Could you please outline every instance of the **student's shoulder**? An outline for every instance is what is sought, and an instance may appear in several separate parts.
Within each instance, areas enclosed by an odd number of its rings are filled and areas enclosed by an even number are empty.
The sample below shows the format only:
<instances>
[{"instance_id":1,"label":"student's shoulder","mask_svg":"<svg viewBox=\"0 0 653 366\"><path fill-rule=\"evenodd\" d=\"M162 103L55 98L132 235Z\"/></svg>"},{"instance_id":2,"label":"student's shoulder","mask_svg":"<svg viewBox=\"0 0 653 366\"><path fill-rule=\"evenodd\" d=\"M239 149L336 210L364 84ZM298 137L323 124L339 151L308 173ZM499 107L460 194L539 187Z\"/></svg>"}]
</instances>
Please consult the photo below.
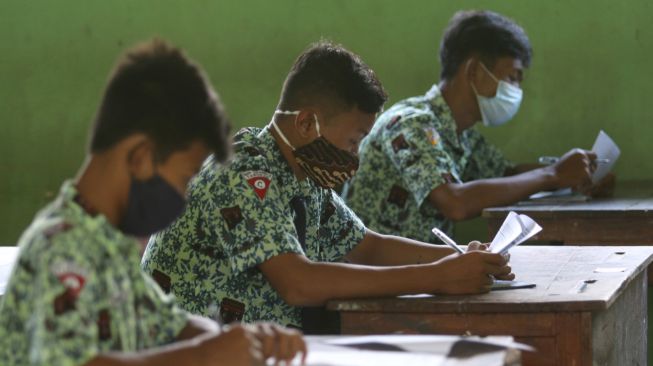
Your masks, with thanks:
<instances>
[{"instance_id":1,"label":"student's shoulder","mask_svg":"<svg viewBox=\"0 0 653 366\"><path fill-rule=\"evenodd\" d=\"M89 241L95 241L96 233L87 226L62 212L46 209L38 214L34 221L23 234L19 242L21 253L21 260L30 262L37 266L45 266L49 268L53 263L66 261L70 262L87 263L92 266L101 255L96 245Z\"/></svg>"},{"instance_id":2,"label":"student's shoulder","mask_svg":"<svg viewBox=\"0 0 653 366\"><path fill-rule=\"evenodd\" d=\"M379 116L375 127L385 134L390 134L403 129L432 123L437 120L437 116L433 112L428 101L422 97L414 97L400 101Z\"/></svg>"},{"instance_id":3,"label":"student's shoulder","mask_svg":"<svg viewBox=\"0 0 653 366\"><path fill-rule=\"evenodd\" d=\"M205 201L207 197L211 197L214 201L228 201L242 196L249 191L242 188L253 186L260 192L261 188L267 191L267 188L274 179L274 174L278 170L267 152L264 145L258 137L260 129L254 128L248 128L239 131L234 138L234 153L230 160L224 164L220 164L210 157L204 163L200 172L193 180L189 188L191 200L191 206L195 203Z\"/></svg>"},{"instance_id":4,"label":"student's shoulder","mask_svg":"<svg viewBox=\"0 0 653 366\"><path fill-rule=\"evenodd\" d=\"M265 149L265 144L259 136L260 128L249 128L244 128L238 131L234 138L233 149L233 156L228 163L218 167L214 162L213 171L215 175L233 178L241 176L243 172L254 171L271 171L275 163L270 158Z\"/></svg>"}]
</instances>

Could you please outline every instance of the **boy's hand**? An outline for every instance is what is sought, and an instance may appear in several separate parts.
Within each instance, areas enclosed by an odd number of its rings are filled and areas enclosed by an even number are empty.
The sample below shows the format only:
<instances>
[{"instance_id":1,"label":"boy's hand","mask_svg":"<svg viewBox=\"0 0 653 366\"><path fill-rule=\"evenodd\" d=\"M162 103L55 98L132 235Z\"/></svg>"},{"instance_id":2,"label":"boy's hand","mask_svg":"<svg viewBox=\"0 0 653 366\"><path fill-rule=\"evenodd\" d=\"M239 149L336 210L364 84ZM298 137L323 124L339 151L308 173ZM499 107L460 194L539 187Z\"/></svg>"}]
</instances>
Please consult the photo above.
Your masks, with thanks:
<instances>
[{"instance_id":1,"label":"boy's hand","mask_svg":"<svg viewBox=\"0 0 653 366\"><path fill-rule=\"evenodd\" d=\"M595 165L594 161L596 157L595 153L586 150L578 149L572 149L561 157L558 162L551 166L558 181L557 186L560 188L572 187L580 190L591 185L591 175L595 169Z\"/></svg>"},{"instance_id":2,"label":"boy's hand","mask_svg":"<svg viewBox=\"0 0 653 366\"><path fill-rule=\"evenodd\" d=\"M585 195L595 198L599 198L612 197L613 195L616 183L616 176L612 173L608 173L603 179L596 184L591 186L582 188L579 192Z\"/></svg>"},{"instance_id":3,"label":"boy's hand","mask_svg":"<svg viewBox=\"0 0 653 366\"><path fill-rule=\"evenodd\" d=\"M264 359L274 358L276 366L281 362L288 364L300 353L303 365L307 354L307 349L301 333L296 330L283 327L270 323L258 323L249 325L250 329L262 346L262 352Z\"/></svg>"},{"instance_id":4,"label":"boy's hand","mask_svg":"<svg viewBox=\"0 0 653 366\"><path fill-rule=\"evenodd\" d=\"M237 366L265 365L267 359L274 359L276 366L282 362L288 365L300 352L302 356L302 364L304 364L307 352L306 346L300 332L269 323L257 323L253 324L237 324L224 326L220 333L205 338L199 346L201 357L199 364L208 365L226 364Z\"/></svg>"},{"instance_id":5,"label":"boy's hand","mask_svg":"<svg viewBox=\"0 0 653 366\"><path fill-rule=\"evenodd\" d=\"M202 342L199 347L201 358L200 365L208 365L227 364L237 366L244 366L263 365L265 361L262 350L262 344L248 326L238 325L227 325L223 327L221 332L206 338Z\"/></svg>"},{"instance_id":6,"label":"boy's hand","mask_svg":"<svg viewBox=\"0 0 653 366\"><path fill-rule=\"evenodd\" d=\"M439 293L456 295L463 294L473 294L489 292L494 278L510 280L515 278L511 272L511 268L507 265L507 261L504 255L475 250L464 254L454 254L446 257L435 263L435 265L446 277L442 287L438 289Z\"/></svg>"}]
</instances>

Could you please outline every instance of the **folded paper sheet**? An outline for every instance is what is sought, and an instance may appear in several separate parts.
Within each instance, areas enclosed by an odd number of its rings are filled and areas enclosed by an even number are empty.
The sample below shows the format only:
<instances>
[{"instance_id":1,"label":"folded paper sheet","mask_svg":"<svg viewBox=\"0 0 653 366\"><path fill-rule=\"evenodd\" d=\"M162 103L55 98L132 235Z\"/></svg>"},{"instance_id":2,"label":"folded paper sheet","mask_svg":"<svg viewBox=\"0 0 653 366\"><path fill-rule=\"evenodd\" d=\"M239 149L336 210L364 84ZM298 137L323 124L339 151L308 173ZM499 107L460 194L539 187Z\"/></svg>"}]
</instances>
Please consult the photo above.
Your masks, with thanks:
<instances>
[{"instance_id":1,"label":"folded paper sheet","mask_svg":"<svg viewBox=\"0 0 653 366\"><path fill-rule=\"evenodd\" d=\"M527 240L542 230L542 228L533 220L528 216L510 211L490 245L489 250L494 253L499 253L503 254L508 252L512 247L520 244Z\"/></svg>"},{"instance_id":2,"label":"folded paper sheet","mask_svg":"<svg viewBox=\"0 0 653 366\"><path fill-rule=\"evenodd\" d=\"M494 365L503 365L505 349L534 350L529 346L514 342L512 337L500 336L493 336L484 338L434 335L373 335L371 336L307 336L308 354L306 365L318 365L349 366L372 365L378 366L391 365L456 365L456 356L451 354L454 346L471 349L473 356L465 356L465 366L471 360L481 362L473 364ZM297 359L291 364L296 365L300 364Z\"/></svg>"}]
</instances>

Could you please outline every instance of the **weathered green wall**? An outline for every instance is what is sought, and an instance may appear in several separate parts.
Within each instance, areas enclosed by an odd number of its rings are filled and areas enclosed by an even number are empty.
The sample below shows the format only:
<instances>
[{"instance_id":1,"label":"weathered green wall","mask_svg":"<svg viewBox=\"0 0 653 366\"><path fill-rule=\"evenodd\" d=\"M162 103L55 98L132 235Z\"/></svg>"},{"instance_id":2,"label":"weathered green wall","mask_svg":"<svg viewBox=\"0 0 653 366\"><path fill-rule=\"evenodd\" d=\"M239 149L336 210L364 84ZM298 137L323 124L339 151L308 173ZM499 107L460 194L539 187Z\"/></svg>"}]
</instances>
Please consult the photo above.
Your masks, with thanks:
<instances>
[{"instance_id":1,"label":"weathered green wall","mask_svg":"<svg viewBox=\"0 0 653 366\"><path fill-rule=\"evenodd\" d=\"M339 41L358 53L377 71L391 95L391 101L424 92L438 78L437 45L442 30L455 9L487 7L515 18L527 29L535 50L535 60L524 85L526 98L518 118L507 126L486 132L514 160L527 161L541 154L558 154L575 145L589 147L600 128L606 129L623 147L623 159L616 170L621 178L652 178L653 159L649 158L649 140L653 133L650 104L652 44L651 2L645 0L453 1L342 0L338 1L282 0L270 1L235 0L231 1L185 0L100 1L0 0L0 243L13 244L36 210L57 191L63 179L73 176L83 157L88 124L93 116L106 76L120 51L137 41L159 35L186 49L190 55L205 66L237 126L264 124L276 103L281 82L296 55L310 42L324 36ZM482 232L478 223L466 232Z\"/></svg>"}]
</instances>

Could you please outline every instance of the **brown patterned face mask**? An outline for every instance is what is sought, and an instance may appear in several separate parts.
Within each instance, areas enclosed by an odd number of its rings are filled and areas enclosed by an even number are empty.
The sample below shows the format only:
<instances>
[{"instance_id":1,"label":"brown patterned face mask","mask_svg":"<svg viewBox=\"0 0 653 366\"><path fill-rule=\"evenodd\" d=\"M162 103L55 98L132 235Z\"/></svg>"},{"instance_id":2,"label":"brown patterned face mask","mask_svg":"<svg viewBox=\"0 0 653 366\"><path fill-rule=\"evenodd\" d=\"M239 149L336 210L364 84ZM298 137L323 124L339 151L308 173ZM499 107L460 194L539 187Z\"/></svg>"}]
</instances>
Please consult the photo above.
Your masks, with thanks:
<instances>
[{"instance_id":1,"label":"brown patterned face mask","mask_svg":"<svg viewBox=\"0 0 653 366\"><path fill-rule=\"evenodd\" d=\"M305 145L297 148L290 144L286 137L280 130L273 120L272 125L281 138L292 150L297 163L310 179L323 188L328 188L332 189L342 184L355 175L359 165L358 157L350 152L339 148L322 136L320 132L319 122L315 114L316 126L318 134L318 138ZM300 111L276 111L275 114L281 114L298 115Z\"/></svg>"}]
</instances>

